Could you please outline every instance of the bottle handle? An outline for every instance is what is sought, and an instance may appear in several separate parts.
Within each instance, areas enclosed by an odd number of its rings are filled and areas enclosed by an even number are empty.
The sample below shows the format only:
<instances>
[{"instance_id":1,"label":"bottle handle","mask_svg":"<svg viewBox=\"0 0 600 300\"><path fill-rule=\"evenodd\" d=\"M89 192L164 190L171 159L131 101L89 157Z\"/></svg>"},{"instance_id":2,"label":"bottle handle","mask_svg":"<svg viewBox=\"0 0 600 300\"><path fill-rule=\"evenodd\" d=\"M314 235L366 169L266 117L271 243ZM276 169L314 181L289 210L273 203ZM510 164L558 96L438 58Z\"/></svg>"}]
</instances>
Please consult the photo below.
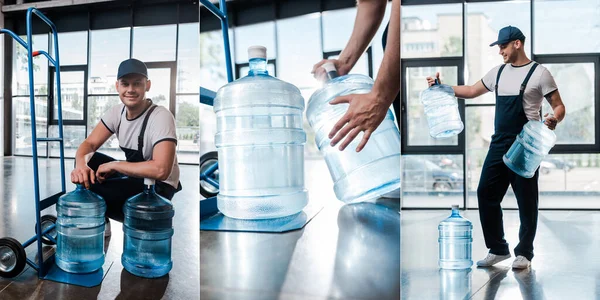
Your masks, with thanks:
<instances>
[{"instance_id":1,"label":"bottle handle","mask_svg":"<svg viewBox=\"0 0 600 300\"><path fill-rule=\"evenodd\" d=\"M434 85L440 85L440 83L438 79L436 78L434 81Z\"/></svg>"}]
</instances>

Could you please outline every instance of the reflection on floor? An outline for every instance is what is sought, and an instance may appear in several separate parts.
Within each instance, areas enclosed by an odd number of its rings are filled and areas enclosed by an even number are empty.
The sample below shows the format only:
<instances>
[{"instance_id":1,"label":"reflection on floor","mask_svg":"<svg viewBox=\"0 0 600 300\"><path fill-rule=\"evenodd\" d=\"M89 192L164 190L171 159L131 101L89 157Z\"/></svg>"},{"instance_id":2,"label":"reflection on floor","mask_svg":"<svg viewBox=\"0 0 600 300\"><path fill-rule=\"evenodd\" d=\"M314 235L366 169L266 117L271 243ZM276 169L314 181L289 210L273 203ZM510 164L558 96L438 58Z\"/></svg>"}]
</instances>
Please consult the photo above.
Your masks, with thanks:
<instances>
[{"instance_id":1,"label":"reflection on floor","mask_svg":"<svg viewBox=\"0 0 600 300\"><path fill-rule=\"evenodd\" d=\"M324 205L323 210L302 229L284 233L261 233L200 231L200 268L201 300L258 299L262 300L279 299L399 299L400 295L400 220L398 199L380 199L371 203L362 203L346 205L336 199L333 191L331 178L324 161L306 159L305 164L305 184L312 201L321 201Z\"/></svg>"},{"instance_id":2,"label":"reflection on floor","mask_svg":"<svg viewBox=\"0 0 600 300\"><path fill-rule=\"evenodd\" d=\"M541 211L539 215L538 229L534 245L535 256L530 270L513 271L510 267L514 258L513 249L518 242L519 217L517 211L504 211L505 237L509 243L513 257L491 268L473 268L466 271L439 270L437 266L438 255L437 228L438 222L449 215L451 211L425 211L403 210L401 223L402 231L401 259L402 277L402 299L595 299L600 299L600 258L598 251L600 244L600 212L592 211ZM487 254L482 234L478 211L460 212L473 223L473 261L479 260Z\"/></svg>"},{"instance_id":3,"label":"reflection on floor","mask_svg":"<svg viewBox=\"0 0 600 300\"><path fill-rule=\"evenodd\" d=\"M114 262L101 286L86 288L37 279L37 271L27 267L18 277L10 279L0 278L0 299L6 300L39 299L197 299L199 294L198 233L198 166L180 166L183 190L174 196L173 200L175 209L173 247L173 268L169 275L156 279L143 279L132 275L123 269L120 260L123 238L121 223L112 221L112 236L107 242L106 260ZM0 217L0 237L13 237L22 243L34 235L35 213L33 190L33 182L32 159L27 157L9 157L3 159L2 170L3 182L0 186ZM58 159L40 159L40 196L43 198L60 191L60 172ZM26 249L28 258L34 258L36 254L36 243ZM73 165L73 160L65 160L65 170L68 179ZM41 214L56 213L53 206L46 210ZM45 254L52 254L54 247L45 247ZM73 190L75 186L68 181L67 191Z\"/></svg>"}]
</instances>

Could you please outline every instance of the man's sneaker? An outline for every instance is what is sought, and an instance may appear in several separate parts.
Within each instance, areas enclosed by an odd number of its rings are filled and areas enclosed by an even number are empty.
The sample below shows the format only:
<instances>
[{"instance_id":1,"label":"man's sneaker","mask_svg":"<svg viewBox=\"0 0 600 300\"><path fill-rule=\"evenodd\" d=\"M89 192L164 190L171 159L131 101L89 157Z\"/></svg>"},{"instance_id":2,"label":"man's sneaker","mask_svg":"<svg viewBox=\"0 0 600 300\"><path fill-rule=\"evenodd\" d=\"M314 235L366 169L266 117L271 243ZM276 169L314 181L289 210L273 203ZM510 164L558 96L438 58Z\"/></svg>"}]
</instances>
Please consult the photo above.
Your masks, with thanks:
<instances>
[{"instance_id":1,"label":"man's sneaker","mask_svg":"<svg viewBox=\"0 0 600 300\"><path fill-rule=\"evenodd\" d=\"M489 254L483 259L479 261L476 262L477 266L482 267L489 267L507 259L511 257L511 255L510 254L504 255L496 255L491 253L487 253Z\"/></svg>"},{"instance_id":2,"label":"man's sneaker","mask_svg":"<svg viewBox=\"0 0 600 300\"><path fill-rule=\"evenodd\" d=\"M530 268L531 262L525 257L520 255L518 256L517 256L512 265L512 268L515 269L527 269L529 266Z\"/></svg>"},{"instance_id":3,"label":"man's sneaker","mask_svg":"<svg viewBox=\"0 0 600 300\"><path fill-rule=\"evenodd\" d=\"M111 229L110 220L107 218L105 218L105 228L104 237L110 237L112 233L111 234Z\"/></svg>"}]
</instances>

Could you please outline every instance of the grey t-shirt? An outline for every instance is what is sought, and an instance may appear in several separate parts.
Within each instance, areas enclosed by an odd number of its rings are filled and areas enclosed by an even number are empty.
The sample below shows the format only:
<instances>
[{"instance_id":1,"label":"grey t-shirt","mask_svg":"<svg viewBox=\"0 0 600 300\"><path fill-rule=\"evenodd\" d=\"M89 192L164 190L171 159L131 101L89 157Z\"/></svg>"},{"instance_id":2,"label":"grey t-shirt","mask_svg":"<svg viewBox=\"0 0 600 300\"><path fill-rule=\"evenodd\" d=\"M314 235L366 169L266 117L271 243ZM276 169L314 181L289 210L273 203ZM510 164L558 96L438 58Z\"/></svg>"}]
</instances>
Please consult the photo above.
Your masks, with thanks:
<instances>
[{"instance_id":1,"label":"grey t-shirt","mask_svg":"<svg viewBox=\"0 0 600 300\"><path fill-rule=\"evenodd\" d=\"M539 112L541 108L544 97L557 89L557 86L552 75L543 65L538 65L530 78L525 89L523 100L523 107L528 120L540 120ZM498 85L498 96L519 95L520 87L534 63L532 60L531 62L525 65L516 67L511 64L507 64L503 70ZM487 73L481 80L483 84L490 92L494 92L496 84L497 75L501 65L498 65Z\"/></svg>"},{"instance_id":2,"label":"grey t-shirt","mask_svg":"<svg viewBox=\"0 0 600 300\"><path fill-rule=\"evenodd\" d=\"M149 110L148 108L139 116L128 121L123 103L111 107L101 119L102 122L109 131L115 134L119 142L119 146L125 151L132 150L138 151L138 139L142 126L144 120ZM157 106L151 114L146 127L143 139L143 159L146 161L152 159L153 148L158 143L167 141L177 143L176 127L174 118L170 111L162 106ZM176 188L178 187L180 172L177 160L175 156L171 173L168 178L164 182Z\"/></svg>"}]
</instances>

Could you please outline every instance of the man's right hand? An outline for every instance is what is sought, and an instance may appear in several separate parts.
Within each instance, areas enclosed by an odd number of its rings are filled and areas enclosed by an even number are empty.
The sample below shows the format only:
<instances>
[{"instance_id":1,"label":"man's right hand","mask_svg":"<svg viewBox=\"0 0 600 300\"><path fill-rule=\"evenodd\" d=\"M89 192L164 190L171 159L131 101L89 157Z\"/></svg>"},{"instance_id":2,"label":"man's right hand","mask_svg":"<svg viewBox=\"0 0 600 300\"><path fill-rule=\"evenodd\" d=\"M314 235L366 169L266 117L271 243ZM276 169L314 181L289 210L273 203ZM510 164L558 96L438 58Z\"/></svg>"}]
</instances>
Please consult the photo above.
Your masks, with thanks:
<instances>
[{"instance_id":1,"label":"man's right hand","mask_svg":"<svg viewBox=\"0 0 600 300\"><path fill-rule=\"evenodd\" d=\"M438 83L441 84L441 82L440 77L439 79L440 73L438 72L436 72L435 78L431 77L427 77L426 79L428 83L429 86L431 86L435 84L435 80L437 79Z\"/></svg>"},{"instance_id":2,"label":"man's right hand","mask_svg":"<svg viewBox=\"0 0 600 300\"><path fill-rule=\"evenodd\" d=\"M82 165L84 166L77 166L71 173L71 179L72 183L77 184L83 184L87 190L90 188L90 181L92 185L93 184L97 183L96 182L95 172L90 168L86 165Z\"/></svg>"},{"instance_id":3,"label":"man's right hand","mask_svg":"<svg viewBox=\"0 0 600 300\"><path fill-rule=\"evenodd\" d=\"M349 73L350 69L347 65L340 60L336 59L324 59L319 62L313 66L313 68L311 72L316 79L320 80L326 76L326 72L324 68L320 67L327 62L329 62L333 63L336 68L337 72L339 76L347 75Z\"/></svg>"}]
</instances>

